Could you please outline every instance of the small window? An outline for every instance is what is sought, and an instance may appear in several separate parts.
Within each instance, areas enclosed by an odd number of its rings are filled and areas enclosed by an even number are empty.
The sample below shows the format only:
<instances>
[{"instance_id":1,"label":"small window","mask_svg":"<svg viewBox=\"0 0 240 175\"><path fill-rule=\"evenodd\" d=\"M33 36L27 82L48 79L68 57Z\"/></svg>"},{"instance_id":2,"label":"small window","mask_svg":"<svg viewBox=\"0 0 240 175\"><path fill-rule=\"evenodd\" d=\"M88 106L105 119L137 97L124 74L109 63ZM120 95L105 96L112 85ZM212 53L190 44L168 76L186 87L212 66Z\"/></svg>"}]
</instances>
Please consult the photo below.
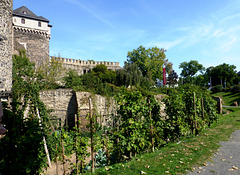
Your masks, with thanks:
<instances>
[{"instance_id":1,"label":"small window","mask_svg":"<svg viewBox=\"0 0 240 175\"><path fill-rule=\"evenodd\" d=\"M15 20L14 18L14 22L17 22L16 18Z\"/></svg>"},{"instance_id":2,"label":"small window","mask_svg":"<svg viewBox=\"0 0 240 175\"><path fill-rule=\"evenodd\" d=\"M38 22L38 27L41 27L41 22Z\"/></svg>"},{"instance_id":3,"label":"small window","mask_svg":"<svg viewBox=\"0 0 240 175\"><path fill-rule=\"evenodd\" d=\"M25 24L25 19L21 19L21 23L24 24Z\"/></svg>"},{"instance_id":4,"label":"small window","mask_svg":"<svg viewBox=\"0 0 240 175\"><path fill-rule=\"evenodd\" d=\"M23 11L23 14L27 14L27 12L25 11Z\"/></svg>"}]
</instances>

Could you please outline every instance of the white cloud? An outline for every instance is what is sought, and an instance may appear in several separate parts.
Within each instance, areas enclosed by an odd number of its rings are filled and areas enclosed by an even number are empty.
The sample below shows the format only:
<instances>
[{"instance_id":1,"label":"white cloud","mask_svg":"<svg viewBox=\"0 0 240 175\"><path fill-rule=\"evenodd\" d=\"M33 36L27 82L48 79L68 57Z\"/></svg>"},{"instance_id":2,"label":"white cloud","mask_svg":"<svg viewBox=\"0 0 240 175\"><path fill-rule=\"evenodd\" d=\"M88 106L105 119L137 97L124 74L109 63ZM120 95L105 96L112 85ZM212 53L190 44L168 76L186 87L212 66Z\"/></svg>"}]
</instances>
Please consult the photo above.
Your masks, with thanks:
<instances>
[{"instance_id":1,"label":"white cloud","mask_svg":"<svg viewBox=\"0 0 240 175\"><path fill-rule=\"evenodd\" d=\"M66 2L76 5L81 8L88 12L89 13L97 19L102 22L108 25L112 28L116 29L116 27L108 20L104 18L95 12L91 9L87 7L83 4L80 2L76 0L65 0Z\"/></svg>"},{"instance_id":2,"label":"white cloud","mask_svg":"<svg viewBox=\"0 0 240 175\"><path fill-rule=\"evenodd\" d=\"M233 36L232 36L230 37L229 37L228 41L225 43L224 43L219 47L217 49L222 51L225 52L229 51L237 41L237 38Z\"/></svg>"},{"instance_id":3,"label":"white cloud","mask_svg":"<svg viewBox=\"0 0 240 175\"><path fill-rule=\"evenodd\" d=\"M160 42L162 41L156 42L156 41L148 43L147 45L150 46L156 46L160 48L163 48L167 50L176 46L180 44L185 40L183 39L175 39L177 40L169 41L164 41Z\"/></svg>"}]
</instances>

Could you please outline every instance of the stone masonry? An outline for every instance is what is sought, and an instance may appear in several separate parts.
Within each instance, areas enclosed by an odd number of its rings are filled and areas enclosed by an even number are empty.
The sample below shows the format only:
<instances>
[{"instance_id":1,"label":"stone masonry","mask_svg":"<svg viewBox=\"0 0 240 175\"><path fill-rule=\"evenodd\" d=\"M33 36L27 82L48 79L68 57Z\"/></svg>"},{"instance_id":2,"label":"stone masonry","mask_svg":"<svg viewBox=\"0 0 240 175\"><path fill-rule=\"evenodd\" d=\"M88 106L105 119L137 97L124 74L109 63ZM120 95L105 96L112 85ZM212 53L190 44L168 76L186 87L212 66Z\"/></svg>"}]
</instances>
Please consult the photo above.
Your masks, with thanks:
<instances>
[{"instance_id":1,"label":"stone masonry","mask_svg":"<svg viewBox=\"0 0 240 175\"><path fill-rule=\"evenodd\" d=\"M119 62L115 62L99 61L88 61L73 59L59 57L55 57L51 56L49 61L51 62L53 60L61 62L63 66L63 68L67 71L71 69L71 70L75 70L78 74L79 75L81 75L91 71L92 69L98 65L102 64L106 66L107 68L107 69L115 71L116 70L121 69Z\"/></svg>"},{"instance_id":2,"label":"stone masonry","mask_svg":"<svg viewBox=\"0 0 240 175\"><path fill-rule=\"evenodd\" d=\"M12 7L13 3L12 0L1 0L0 3L0 92L4 91L6 94L5 90L6 91L10 92L12 87L12 50L13 45L12 38L13 34L12 33Z\"/></svg>"},{"instance_id":3,"label":"stone masonry","mask_svg":"<svg viewBox=\"0 0 240 175\"><path fill-rule=\"evenodd\" d=\"M68 125L71 129L75 124L75 118L79 113L81 120L81 128L86 130L87 119L86 117L89 112L89 98L93 99L92 100L92 105L93 113L98 115L98 121L101 125L106 126L112 125L111 117L116 114L115 104L113 100L99 95L94 95L88 92L75 92L70 89L59 89L55 90L41 91L40 94L40 98L44 103L47 108L53 110L51 114L61 121L61 126Z\"/></svg>"},{"instance_id":4,"label":"stone masonry","mask_svg":"<svg viewBox=\"0 0 240 175\"><path fill-rule=\"evenodd\" d=\"M16 46L20 44L18 43L26 43L27 50L26 48L28 58L37 65L40 65L47 62L49 57L49 38L45 35L40 33L36 33L26 30L19 28L14 27L14 39L15 43L13 44ZM14 48L14 53L17 53L17 47Z\"/></svg>"},{"instance_id":5,"label":"stone masonry","mask_svg":"<svg viewBox=\"0 0 240 175\"><path fill-rule=\"evenodd\" d=\"M23 6L13 10L12 20L13 24L14 44L14 54L18 54L19 49L25 49L27 54L27 56L30 60L31 61L35 63L36 67L40 66L44 63L48 62L49 58L49 40L51 36L51 27L53 27L49 24L49 20L41 16L38 16L26 7L24 6Z\"/></svg>"},{"instance_id":6,"label":"stone masonry","mask_svg":"<svg viewBox=\"0 0 240 175\"><path fill-rule=\"evenodd\" d=\"M59 89L55 90L40 91L40 98L44 103L47 108L53 110L51 115L55 116L61 122L61 126L69 126L69 128L75 127L76 118L78 114L80 116L81 128L85 130L88 122L87 117L89 113L89 98L93 99L92 100L92 105L93 115L96 119L97 116L97 122L103 126L114 126L114 118L117 114L116 104L113 98L109 98L98 95L94 95L89 92L76 92L70 89ZM166 118L165 109L165 105L161 102L164 97L164 95L159 94L154 97L159 103L161 107L161 115Z\"/></svg>"}]
</instances>

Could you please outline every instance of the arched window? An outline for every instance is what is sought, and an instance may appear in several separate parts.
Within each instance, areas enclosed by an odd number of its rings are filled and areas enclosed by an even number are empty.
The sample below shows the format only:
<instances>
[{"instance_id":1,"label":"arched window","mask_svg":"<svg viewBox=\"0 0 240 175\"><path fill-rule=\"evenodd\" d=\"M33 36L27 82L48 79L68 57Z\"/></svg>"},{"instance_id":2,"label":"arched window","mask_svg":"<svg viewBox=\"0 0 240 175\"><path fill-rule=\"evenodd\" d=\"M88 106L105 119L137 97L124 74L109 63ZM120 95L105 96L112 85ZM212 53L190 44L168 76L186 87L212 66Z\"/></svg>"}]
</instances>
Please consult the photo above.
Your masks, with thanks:
<instances>
[{"instance_id":1,"label":"arched window","mask_svg":"<svg viewBox=\"0 0 240 175\"><path fill-rule=\"evenodd\" d=\"M41 27L41 22L38 22L38 27Z\"/></svg>"}]
</instances>

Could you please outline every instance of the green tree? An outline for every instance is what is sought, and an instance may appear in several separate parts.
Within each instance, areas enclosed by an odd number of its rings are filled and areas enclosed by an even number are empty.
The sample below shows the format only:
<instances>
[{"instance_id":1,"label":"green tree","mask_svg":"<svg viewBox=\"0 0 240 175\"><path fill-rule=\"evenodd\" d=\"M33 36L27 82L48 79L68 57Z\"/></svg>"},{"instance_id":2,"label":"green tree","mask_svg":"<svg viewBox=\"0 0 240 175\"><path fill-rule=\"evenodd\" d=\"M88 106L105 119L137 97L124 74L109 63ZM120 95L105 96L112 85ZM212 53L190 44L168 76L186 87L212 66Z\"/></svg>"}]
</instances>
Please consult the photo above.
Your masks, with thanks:
<instances>
[{"instance_id":1,"label":"green tree","mask_svg":"<svg viewBox=\"0 0 240 175\"><path fill-rule=\"evenodd\" d=\"M153 85L154 82L150 79L152 78L143 77L141 70L139 70L138 65L135 63L131 63L125 62L123 69L121 69L116 71L117 76L116 79L116 85L119 86L126 86L124 87L133 86L138 86L138 85L142 87L143 88L149 88L149 86Z\"/></svg>"},{"instance_id":2,"label":"green tree","mask_svg":"<svg viewBox=\"0 0 240 175\"><path fill-rule=\"evenodd\" d=\"M202 64L199 64L198 61L192 60L188 62L185 62L187 61L181 63L179 67L179 68L183 70L182 71L180 75L184 78L184 83L194 83L195 79L194 75L199 71L201 72L205 69Z\"/></svg>"},{"instance_id":3,"label":"green tree","mask_svg":"<svg viewBox=\"0 0 240 175\"><path fill-rule=\"evenodd\" d=\"M157 48L158 47L153 47L148 49L144 48L146 47L140 46L135 50L135 48L132 52L128 52L127 58L128 56L127 62L131 64L134 63L138 66L138 68L142 73L143 76L149 78L153 78L151 79L155 82L158 79L163 79L163 75L162 74L163 69L162 67L164 63L168 72L171 69L172 65L172 63L168 62L168 59L166 59L166 55L165 54L166 50Z\"/></svg>"},{"instance_id":4,"label":"green tree","mask_svg":"<svg viewBox=\"0 0 240 175\"><path fill-rule=\"evenodd\" d=\"M187 77L191 77L195 75L198 71L203 71L204 69L203 65L198 63L198 61L192 60L188 62L185 62L187 61L181 63L179 67L181 69L183 69L180 75L186 78Z\"/></svg>"},{"instance_id":5,"label":"green tree","mask_svg":"<svg viewBox=\"0 0 240 175\"><path fill-rule=\"evenodd\" d=\"M177 84L178 82L178 77L177 73L173 70L171 71L170 72L168 77L168 81L169 85L172 85L173 86Z\"/></svg>"},{"instance_id":6,"label":"green tree","mask_svg":"<svg viewBox=\"0 0 240 175\"><path fill-rule=\"evenodd\" d=\"M191 62L182 62L179 67L179 68L183 69L180 75L185 78L189 77L193 77L198 71L203 71L204 69L203 65L198 63L198 61L194 60L189 61Z\"/></svg>"},{"instance_id":7,"label":"green tree","mask_svg":"<svg viewBox=\"0 0 240 175\"><path fill-rule=\"evenodd\" d=\"M218 85L224 85L225 82L227 86L228 85L233 85L234 81L237 78L238 74L237 76L236 66L224 63L215 67L211 67L207 68L206 74L209 78L210 79L211 77L212 84L213 86Z\"/></svg>"},{"instance_id":8,"label":"green tree","mask_svg":"<svg viewBox=\"0 0 240 175\"><path fill-rule=\"evenodd\" d=\"M116 72L111 70L109 70L106 68L108 67L102 64L100 64L93 68L91 74L92 72L92 75L98 78L100 82L105 83L112 83L112 85L115 81L116 77Z\"/></svg>"},{"instance_id":9,"label":"green tree","mask_svg":"<svg viewBox=\"0 0 240 175\"><path fill-rule=\"evenodd\" d=\"M57 60L58 59L51 59L51 61L48 61L43 65L38 68L36 72L37 72L38 78L40 80L40 84L41 88L46 89L50 89L58 87L61 83L63 77L66 72L65 68L63 66L62 62Z\"/></svg>"},{"instance_id":10,"label":"green tree","mask_svg":"<svg viewBox=\"0 0 240 175\"><path fill-rule=\"evenodd\" d=\"M75 86L76 87L80 88L83 84L81 77L79 76L75 70L70 69L67 73L65 77L63 78L65 83L65 87L69 88L73 88L73 90Z\"/></svg>"}]
</instances>

